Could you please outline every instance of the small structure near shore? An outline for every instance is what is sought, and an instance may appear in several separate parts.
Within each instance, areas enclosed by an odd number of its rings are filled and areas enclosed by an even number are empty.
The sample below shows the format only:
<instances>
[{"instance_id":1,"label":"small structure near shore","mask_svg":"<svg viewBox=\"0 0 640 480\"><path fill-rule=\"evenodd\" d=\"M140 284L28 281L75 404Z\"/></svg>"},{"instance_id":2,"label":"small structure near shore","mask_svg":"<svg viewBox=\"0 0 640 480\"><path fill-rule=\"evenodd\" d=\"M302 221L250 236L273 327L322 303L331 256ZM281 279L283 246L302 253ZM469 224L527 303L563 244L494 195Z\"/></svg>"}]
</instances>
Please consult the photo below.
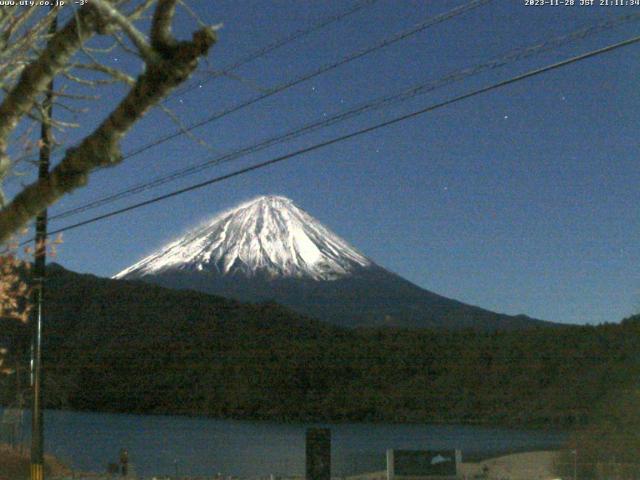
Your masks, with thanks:
<instances>
[{"instance_id":1,"label":"small structure near shore","mask_svg":"<svg viewBox=\"0 0 640 480\"><path fill-rule=\"evenodd\" d=\"M458 478L462 458L460 450L395 450L391 449L387 451L387 470L386 480L425 480L429 479L446 480Z\"/></svg>"},{"instance_id":2,"label":"small structure near shore","mask_svg":"<svg viewBox=\"0 0 640 480\"><path fill-rule=\"evenodd\" d=\"M455 480L463 477L462 468L462 456L460 450L402 450L390 449L386 451L387 470L348 476L346 480Z\"/></svg>"}]
</instances>

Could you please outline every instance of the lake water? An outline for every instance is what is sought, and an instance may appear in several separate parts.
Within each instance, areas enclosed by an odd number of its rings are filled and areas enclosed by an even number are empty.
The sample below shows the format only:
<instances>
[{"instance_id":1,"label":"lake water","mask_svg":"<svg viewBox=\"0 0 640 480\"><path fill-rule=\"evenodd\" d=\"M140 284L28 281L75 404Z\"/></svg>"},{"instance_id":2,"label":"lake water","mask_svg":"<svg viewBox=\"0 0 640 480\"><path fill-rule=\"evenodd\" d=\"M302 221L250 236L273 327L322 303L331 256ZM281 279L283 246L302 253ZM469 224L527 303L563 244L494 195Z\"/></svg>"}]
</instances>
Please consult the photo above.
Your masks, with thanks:
<instances>
[{"instance_id":1,"label":"lake water","mask_svg":"<svg viewBox=\"0 0 640 480\"><path fill-rule=\"evenodd\" d=\"M137 474L143 476L171 475L190 476L212 476L218 473L243 477L254 477L270 475L304 475L305 429L311 426L328 426L332 433L332 473L337 476L384 469L386 448L418 449L461 449L464 457L501 452L555 448L560 447L566 436L563 432L531 431L471 426L402 425L394 424L358 424L352 423L331 425L309 424L286 424L184 417L45 411L45 449L64 460L77 470L104 472L109 462L117 462L119 449L128 448L130 460Z\"/></svg>"}]
</instances>

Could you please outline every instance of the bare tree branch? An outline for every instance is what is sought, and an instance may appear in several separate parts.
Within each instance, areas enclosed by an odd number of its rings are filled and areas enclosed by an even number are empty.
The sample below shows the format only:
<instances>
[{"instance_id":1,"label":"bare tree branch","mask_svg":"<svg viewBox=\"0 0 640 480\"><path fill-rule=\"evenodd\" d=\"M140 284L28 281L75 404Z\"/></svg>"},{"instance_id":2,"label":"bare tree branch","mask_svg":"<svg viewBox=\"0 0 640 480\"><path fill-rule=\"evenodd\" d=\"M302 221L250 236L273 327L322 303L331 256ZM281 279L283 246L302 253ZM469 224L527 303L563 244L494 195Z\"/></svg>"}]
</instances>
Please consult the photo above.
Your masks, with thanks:
<instances>
[{"instance_id":1,"label":"bare tree branch","mask_svg":"<svg viewBox=\"0 0 640 480\"><path fill-rule=\"evenodd\" d=\"M187 137L193 140L194 142L215 154L221 153L218 151L209 144L204 139L200 138L191 131L181 122L179 117L170 109L160 103L159 108L171 119L181 132Z\"/></svg>"},{"instance_id":2,"label":"bare tree branch","mask_svg":"<svg viewBox=\"0 0 640 480\"><path fill-rule=\"evenodd\" d=\"M171 30L165 24L166 16L172 18L174 1L160 1L158 7L164 6L162 15L154 14L156 35L160 33L162 40L162 60L148 64L145 72L138 77L132 89L100 126L84 139L77 147L68 149L64 158L52 171L48 179L34 182L13 198L11 202L0 211L0 244L10 238L11 233L23 226L41 210L51 205L61 197L86 183L90 172L100 167L113 165L121 162L120 140L143 115L190 75L197 66L198 59L205 55L216 40L213 28L205 28L196 32L191 41L177 42L170 37L162 36ZM77 45L63 35L51 40L66 52ZM34 71L35 79L27 78L35 88L39 85L36 80L43 73ZM8 127L0 129L0 142L7 135ZM88 27L97 28L88 17L82 23ZM14 98L13 103L23 110L29 102L20 103ZM3 121L3 103L0 107L0 128ZM59 61L62 54L56 51L55 58ZM77 28L73 28L74 33L80 34Z\"/></svg>"},{"instance_id":3,"label":"bare tree branch","mask_svg":"<svg viewBox=\"0 0 640 480\"><path fill-rule=\"evenodd\" d=\"M133 21L139 18L151 7L156 0L145 0L135 8L132 12L127 15L129 20Z\"/></svg>"},{"instance_id":4,"label":"bare tree branch","mask_svg":"<svg viewBox=\"0 0 640 480\"><path fill-rule=\"evenodd\" d=\"M51 80L66 64L82 43L88 39L98 27L98 21L92 9L82 7L75 18L69 21L51 40L40 56L34 61L25 67L17 83L0 104L0 179L4 177L10 163L6 153L9 135L15 128L20 118L30 111L37 99L38 95L44 91Z\"/></svg>"},{"instance_id":5,"label":"bare tree branch","mask_svg":"<svg viewBox=\"0 0 640 480\"><path fill-rule=\"evenodd\" d=\"M158 60L158 53L148 44L145 36L134 25L131 21L107 1L103 0L91 0L93 6L99 10L105 17L111 20L126 33L132 42L136 47L145 61L149 63L154 62Z\"/></svg>"},{"instance_id":6,"label":"bare tree branch","mask_svg":"<svg viewBox=\"0 0 640 480\"><path fill-rule=\"evenodd\" d=\"M109 67L100 63L96 63L86 64L75 64L74 66L75 68L88 70L100 72L110 76L115 80L131 85L135 84L135 79L129 75L117 69Z\"/></svg>"},{"instance_id":7,"label":"bare tree branch","mask_svg":"<svg viewBox=\"0 0 640 480\"><path fill-rule=\"evenodd\" d=\"M151 31L151 42L154 49L161 52L168 48L172 47L175 42L172 36L171 29L172 22L175 11L177 0L159 0L153 17Z\"/></svg>"}]
</instances>

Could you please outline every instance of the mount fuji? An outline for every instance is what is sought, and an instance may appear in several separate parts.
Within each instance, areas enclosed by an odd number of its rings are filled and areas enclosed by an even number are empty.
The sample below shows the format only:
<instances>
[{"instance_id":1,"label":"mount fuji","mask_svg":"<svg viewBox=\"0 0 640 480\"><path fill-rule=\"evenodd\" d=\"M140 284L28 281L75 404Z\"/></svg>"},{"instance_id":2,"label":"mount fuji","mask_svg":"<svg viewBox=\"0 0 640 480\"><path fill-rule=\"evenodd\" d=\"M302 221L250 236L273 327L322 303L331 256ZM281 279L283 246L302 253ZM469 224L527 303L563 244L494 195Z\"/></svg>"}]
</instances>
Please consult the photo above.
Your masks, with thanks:
<instances>
[{"instance_id":1,"label":"mount fuji","mask_svg":"<svg viewBox=\"0 0 640 480\"><path fill-rule=\"evenodd\" d=\"M481 330L516 329L553 324L522 315L512 316L496 313L444 297L424 289L379 266L288 199L280 196L263 196L242 204L219 215L114 276L114 279L139 280L177 289L191 289L252 302L274 301L303 314L338 325L350 327L367 327L390 326L412 328L476 328Z\"/></svg>"},{"instance_id":2,"label":"mount fuji","mask_svg":"<svg viewBox=\"0 0 640 480\"><path fill-rule=\"evenodd\" d=\"M255 199L217 216L201 228L196 229L118 274L113 278L123 278L152 276L174 270L184 272L211 272L224 276L237 276L274 278L292 278L328 281L349 275L357 269L374 265L371 261L300 208L287 198L275 196L267 196Z\"/></svg>"}]
</instances>

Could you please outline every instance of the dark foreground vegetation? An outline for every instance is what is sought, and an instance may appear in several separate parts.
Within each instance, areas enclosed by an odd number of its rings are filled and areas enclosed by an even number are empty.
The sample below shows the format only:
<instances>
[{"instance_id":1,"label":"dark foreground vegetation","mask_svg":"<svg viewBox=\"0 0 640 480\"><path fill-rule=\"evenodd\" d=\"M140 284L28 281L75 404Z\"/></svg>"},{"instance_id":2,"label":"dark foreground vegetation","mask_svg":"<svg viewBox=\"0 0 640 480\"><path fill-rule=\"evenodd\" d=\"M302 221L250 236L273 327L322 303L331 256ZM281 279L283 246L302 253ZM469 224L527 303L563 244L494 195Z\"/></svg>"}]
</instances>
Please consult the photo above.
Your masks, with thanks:
<instances>
[{"instance_id":1,"label":"dark foreground vegetation","mask_svg":"<svg viewBox=\"0 0 640 480\"><path fill-rule=\"evenodd\" d=\"M640 479L640 389L636 386L623 391L610 392L599 404L594 405L588 425L575 429L564 452L558 456L556 470L558 475L563 478L579 478L587 480L612 479Z\"/></svg>"},{"instance_id":2,"label":"dark foreground vegetation","mask_svg":"<svg viewBox=\"0 0 640 480\"><path fill-rule=\"evenodd\" d=\"M28 449L17 449L0 443L0 479L15 480L28 480L30 477L30 458ZM64 477L68 477L72 474L71 470L58 460L50 455L45 455L45 474L47 478L53 477L57 478Z\"/></svg>"},{"instance_id":3,"label":"dark foreground vegetation","mask_svg":"<svg viewBox=\"0 0 640 480\"><path fill-rule=\"evenodd\" d=\"M274 304L249 305L195 292L169 290L145 284L96 278L53 267L49 279L47 317L44 336L45 393L49 407L120 412L193 414L251 419L422 422L448 422L568 426L588 423L595 405L605 403L608 394L629 388L640 372L640 319L632 318L619 324L575 327L557 327L508 332L373 330L348 330L309 320ZM0 393L5 404L16 400L16 374L3 378ZM2 328L6 341L17 352L24 330Z\"/></svg>"}]
</instances>

